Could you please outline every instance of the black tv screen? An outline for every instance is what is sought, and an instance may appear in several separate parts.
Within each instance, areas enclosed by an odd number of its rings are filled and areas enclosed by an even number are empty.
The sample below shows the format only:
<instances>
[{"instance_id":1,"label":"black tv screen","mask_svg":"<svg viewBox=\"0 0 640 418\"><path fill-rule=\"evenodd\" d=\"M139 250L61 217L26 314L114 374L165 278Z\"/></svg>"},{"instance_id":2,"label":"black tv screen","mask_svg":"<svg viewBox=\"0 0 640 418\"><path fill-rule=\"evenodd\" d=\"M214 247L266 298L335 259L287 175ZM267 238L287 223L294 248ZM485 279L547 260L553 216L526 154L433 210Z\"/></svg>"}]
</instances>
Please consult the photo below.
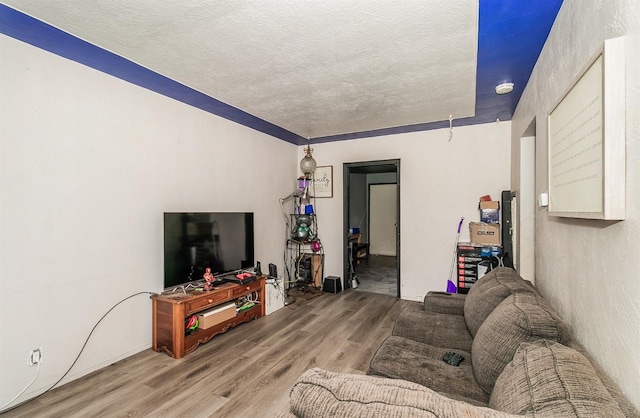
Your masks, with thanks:
<instances>
[{"instance_id":1,"label":"black tv screen","mask_svg":"<svg viewBox=\"0 0 640 418\"><path fill-rule=\"evenodd\" d=\"M252 267L254 266L254 236L253 213L227 212L212 212L210 213L164 213L164 287L168 288L196 280L201 280L206 268L210 267L213 274L218 275Z\"/></svg>"}]
</instances>

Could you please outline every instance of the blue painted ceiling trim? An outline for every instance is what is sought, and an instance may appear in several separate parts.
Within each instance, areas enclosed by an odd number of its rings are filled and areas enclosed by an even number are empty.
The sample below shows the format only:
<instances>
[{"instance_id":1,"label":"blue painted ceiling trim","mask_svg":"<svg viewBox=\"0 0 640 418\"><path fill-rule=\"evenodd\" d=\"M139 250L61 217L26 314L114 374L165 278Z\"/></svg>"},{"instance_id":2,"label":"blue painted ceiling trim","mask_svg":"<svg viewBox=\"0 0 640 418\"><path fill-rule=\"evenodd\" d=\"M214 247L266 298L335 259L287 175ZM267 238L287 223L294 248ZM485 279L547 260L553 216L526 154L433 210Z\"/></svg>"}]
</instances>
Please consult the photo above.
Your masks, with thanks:
<instances>
[{"instance_id":1,"label":"blue painted ceiling trim","mask_svg":"<svg viewBox=\"0 0 640 418\"><path fill-rule=\"evenodd\" d=\"M235 122L291 143L296 144L307 139L195 90L119 56L71 35L54 27L0 3L0 33L111 75L123 80Z\"/></svg>"},{"instance_id":2,"label":"blue painted ceiling trim","mask_svg":"<svg viewBox=\"0 0 640 418\"><path fill-rule=\"evenodd\" d=\"M563 0L525 1L503 0L480 0L476 92L476 115L488 115L484 117L490 119L489 115L493 115L493 119L507 120L511 119L561 6ZM504 82L514 82L514 91L506 95L496 95L495 86Z\"/></svg>"},{"instance_id":3,"label":"blue painted ceiling trim","mask_svg":"<svg viewBox=\"0 0 640 418\"><path fill-rule=\"evenodd\" d=\"M462 119L454 119L453 126L472 125L493 122L497 119L510 121L563 0L549 0L533 2L525 2L510 0L479 0L479 24L476 85L476 116ZM6 35L166 96L283 140L293 144L304 145L308 143L307 139L204 94L33 18L4 5L0 5L0 32ZM312 138L312 142L317 143L447 128L449 121L442 121ZM512 94L497 96L494 87L503 82L512 82L516 85Z\"/></svg>"}]
</instances>

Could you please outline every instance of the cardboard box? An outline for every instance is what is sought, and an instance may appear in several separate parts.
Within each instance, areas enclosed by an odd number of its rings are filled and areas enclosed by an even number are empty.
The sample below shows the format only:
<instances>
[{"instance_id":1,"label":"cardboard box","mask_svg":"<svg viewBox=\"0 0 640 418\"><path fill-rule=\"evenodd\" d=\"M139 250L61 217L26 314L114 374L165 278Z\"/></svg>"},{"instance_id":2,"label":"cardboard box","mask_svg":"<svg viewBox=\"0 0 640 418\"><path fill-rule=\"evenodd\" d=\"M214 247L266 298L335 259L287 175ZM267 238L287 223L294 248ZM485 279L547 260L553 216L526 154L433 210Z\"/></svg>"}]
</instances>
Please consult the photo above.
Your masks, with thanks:
<instances>
[{"instance_id":1,"label":"cardboard box","mask_svg":"<svg viewBox=\"0 0 640 418\"><path fill-rule=\"evenodd\" d=\"M479 204L480 217L480 221L484 223L499 223L499 215L500 203L497 201L480 201Z\"/></svg>"},{"instance_id":2,"label":"cardboard box","mask_svg":"<svg viewBox=\"0 0 640 418\"><path fill-rule=\"evenodd\" d=\"M198 320L198 328L205 329L209 328L230 319L234 318L236 315L236 308L235 303L232 302L221 306L215 307L209 310L201 312L197 314Z\"/></svg>"},{"instance_id":3,"label":"cardboard box","mask_svg":"<svg viewBox=\"0 0 640 418\"><path fill-rule=\"evenodd\" d=\"M470 236L471 242L475 244L492 245L501 245L500 224L490 223L470 222L469 226L470 228Z\"/></svg>"}]
</instances>

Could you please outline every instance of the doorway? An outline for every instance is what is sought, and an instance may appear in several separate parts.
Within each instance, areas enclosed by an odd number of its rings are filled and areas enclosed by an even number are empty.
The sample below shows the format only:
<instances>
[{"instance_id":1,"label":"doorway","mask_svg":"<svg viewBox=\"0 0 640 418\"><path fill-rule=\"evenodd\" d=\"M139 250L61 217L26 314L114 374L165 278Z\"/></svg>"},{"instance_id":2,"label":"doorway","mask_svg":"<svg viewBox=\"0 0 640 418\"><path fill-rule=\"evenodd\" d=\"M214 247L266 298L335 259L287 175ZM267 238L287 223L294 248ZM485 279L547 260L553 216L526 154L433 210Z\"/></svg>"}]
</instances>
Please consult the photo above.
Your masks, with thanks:
<instances>
[{"instance_id":1,"label":"doorway","mask_svg":"<svg viewBox=\"0 0 640 418\"><path fill-rule=\"evenodd\" d=\"M388 294L400 298L400 159L347 163L343 165L344 198L343 217L343 231L344 289L352 288L352 280L354 273L360 283L356 286L360 290ZM368 244L367 254L359 253L360 257L354 257L349 250L350 242L355 240Z\"/></svg>"}]
</instances>

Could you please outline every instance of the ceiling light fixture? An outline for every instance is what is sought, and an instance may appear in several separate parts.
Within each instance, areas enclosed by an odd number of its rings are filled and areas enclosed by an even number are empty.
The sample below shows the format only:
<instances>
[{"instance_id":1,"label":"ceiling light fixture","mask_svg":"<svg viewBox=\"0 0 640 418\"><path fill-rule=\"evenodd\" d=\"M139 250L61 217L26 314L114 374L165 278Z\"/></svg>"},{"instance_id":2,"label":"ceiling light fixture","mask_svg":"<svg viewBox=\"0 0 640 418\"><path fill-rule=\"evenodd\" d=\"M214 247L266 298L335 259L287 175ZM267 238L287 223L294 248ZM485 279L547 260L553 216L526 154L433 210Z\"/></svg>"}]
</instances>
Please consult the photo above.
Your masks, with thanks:
<instances>
[{"instance_id":1,"label":"ceiling light fixture","mask_svg":"<svg viewBox=\"0 0 640 418\"><path fill-rule=\"evenodd\" d=\"M311 178L316 168L317 164L315 160L312 155L313 150L308 144L305 150L306 154L300 162L300 168L301 170L307 178Z\"/></svg>"},{"instance_id":2,"label":"ceiling light fixture","mask_svg":"<svg viewBox=\"0 0 640 418\"><path fill-rule=\"evenodd\" d=\"M502 95L503 94L507 94L513 91L514 85L514 83L504 83L500 84L495 87L496 94Z\"/></svg>"}]
</instances>

